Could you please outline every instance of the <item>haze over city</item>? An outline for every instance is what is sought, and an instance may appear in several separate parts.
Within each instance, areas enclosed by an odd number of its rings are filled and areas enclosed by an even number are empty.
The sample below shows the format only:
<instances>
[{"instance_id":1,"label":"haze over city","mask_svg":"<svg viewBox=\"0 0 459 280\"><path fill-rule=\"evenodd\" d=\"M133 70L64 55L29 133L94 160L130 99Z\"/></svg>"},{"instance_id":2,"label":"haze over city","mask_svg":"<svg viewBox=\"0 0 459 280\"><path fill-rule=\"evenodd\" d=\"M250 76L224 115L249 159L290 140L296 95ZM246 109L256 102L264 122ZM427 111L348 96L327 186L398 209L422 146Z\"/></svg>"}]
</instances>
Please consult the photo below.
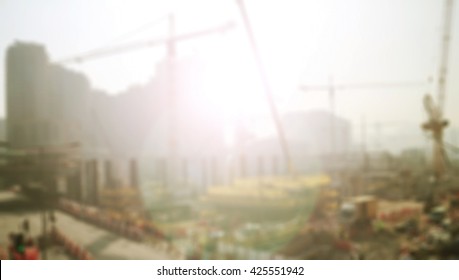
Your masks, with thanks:
<instances>
[{"instance_id":1,"label":"haze over city","mask_svg":"<svg viewBox=\"0 0 459 280\"><path fill-rule=\"evenodd\" d=\"M335 108L337 115L349 119L353 125L353 135L356 142L361 142L360 124L363 117L367 123L368 145L375 147L377 140L387 149L398 151L411 145L424 147L426 143L419 126L425 115L421 100L427 92L435 93L435 83L427 81L437 76L440 50L442 4L433 0L413 1L349 1L251 1L247 3L260 49L280 112L316 109L329 109L328 93L324 91L301 92L299 85L329 85L331 79L334 84L350 84L396 82L414 82L422 85L410 87L337 90L335 97ZM227 32L184 43L177 48L179 57L188 58L197 57L218 74L216 92L231 87L233 110L243 111L257 120L254 130L263 135L273 133L274 129L268 115L268 108L262 94L258 76L234 1L137 1L127 4L122 1L52 1L46 5L31 1L0 1L1 22L0 44L3 58L7 47L17 40L44 44L53 62L94 49L167 36L168 30L167 14L171 11L175 12L177 34L213 27L231 20L237 23L238 27ZM112 94L118 94L131 86L146 83L155 73L155 66L165 54L165 46L138 50L79 63L65 65L87 75L92 86ZM445 113L450 119L459 119L459 112L453 107L458 101L459 82L453 78L459 74L459 55L452 51L449 64ZM446 139L451 142L457 141L457 126L453 120L452 126L446 130ZM4 68L0 72L0 95L4 95ZM457 49L458 36L452 36L451 49ZM458 20L453 20L453 30L457 30ZM1 105L0 115L4 115L4 105ZM374 127L380 122L379 131Z\"/></svg>"},{"instance_id":2,"label":"haze over city","mask_svg":"<svg viewBox=\"0 0 459 280\"><path fill-rule=\"evenodd\" d=\"M457 0L276 0L114 1L0 0L0 48L2 64L0 71L0 259L19 260L305 260L432 260L459 259L459 110L455 110L459 100L459 25ZM299 275L297 268L286 273ZM281 273L270 268L266 273Z\"/></svg>"}]
</instances>

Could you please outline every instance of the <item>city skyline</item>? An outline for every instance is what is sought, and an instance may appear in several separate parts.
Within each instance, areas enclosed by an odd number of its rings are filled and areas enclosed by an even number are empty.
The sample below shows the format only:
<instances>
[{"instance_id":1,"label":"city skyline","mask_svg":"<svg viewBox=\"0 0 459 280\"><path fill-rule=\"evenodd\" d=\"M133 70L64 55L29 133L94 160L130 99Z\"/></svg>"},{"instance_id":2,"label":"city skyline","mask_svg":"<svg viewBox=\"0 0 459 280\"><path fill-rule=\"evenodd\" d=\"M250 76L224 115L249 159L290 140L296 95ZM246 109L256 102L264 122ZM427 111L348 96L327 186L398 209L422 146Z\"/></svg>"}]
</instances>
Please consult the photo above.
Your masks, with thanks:
<instances>
[{"instance_id":1,"label":"city skyline","mask_svg":"<svg viewBox=\"0 0 459 280\"><path fill-rule=\"evenodd\" d=\"M45 0L0 0L0 141L0 260L258 260L459 260L459 110L455 110L459 100L459 28L457 0L170 0ZM280 265L275 267L254 267L250 270L227 269L243 275L300 275L301 266Z\"/></svg>"},{"instance_id":2,"label":"city skyline","mask_svg":"<svg viewBox=\"0 0 459 280\"><path fill-rule=\"evenodd\" d=\"M425 81L436 74L436 61L439 56L442 2L427 0L422 2L409 0L398 2L377 1L371 5L355 0L340 4L335 1L324 1L320 3L309 1L299 3L294 1L262 3L258 1L248 1L247 6L257 33L257 38L278 105L281 112L316 109L329 110L328 92L315 92L305 93L298 90L300 84L327 85L331 76L335 83L352 83L404 81ZM0 45L4 49L16 39L45 44L53 61L102 46L108 46L150 38L160 38L167 35L167 13L176 10L177 34L214 26L232 19L240 26L226 34L212 36L179 46L179 56L183 58L198 56L204 60L230 68L228 74L243 70L246 78L236 82L235 90L254 93L249 107L255 107L254 115L266 116L267 107L263 98L247 45L247 40L240 25L235 2L225 1L215 4L206 1L162 3L137 1L131 7L120 3L111 4L103 17L106 21L95 22L96 15L105 5L84 2L60 4L56 1L51 18L46 16L49 12L38 4L27 2L12 2L4 1L1 5L11 12L2 18L13 26L0 36ZM399 122L402 130L419 125L426 118L422 104L422 98L433 86L427 85L413 88L339 91L335 94L335 106L337 115L349 119L355 128L359 127L363 117L369 125ZM159 47L66 66L85 74L93 87L114 94L122 92L129 87L138 84L144 84L155 75L154 67L165 55L165 48ZM458 100L458 82L453 78L458 70L458 56L454 50L458 40L454 33L459 23L453 20L453 31L447 90L446 117L450 119L451 127L446 130L446 137L450 141L458 137L453 133L459 113L452 108ZM265 131L274 131L270 119L265 118L260 128ZM0 80L0 95L4 94L3 74ZM229 85L228 77L222 77L219 83ZM354 139L361 139L358 129L354 129ZM32 27L27 21L41 18ZM152 13L144 11L147 7L156 7ZM276 11L278 20L272 22L271 17ZM131 32L140 26L145 26L143 31ZM241 69L241 60L247 63L246 69ZM73 37L66 29L77 31ZM420 128L419 133L412 138L423 137ZM3 106L0 106L0 116L4 115ZM207 12L198 9L204 5ZM59 26L53 24L61 19ZM89 20L81 22L85 16Z\"/></svg>"}]
</instances>

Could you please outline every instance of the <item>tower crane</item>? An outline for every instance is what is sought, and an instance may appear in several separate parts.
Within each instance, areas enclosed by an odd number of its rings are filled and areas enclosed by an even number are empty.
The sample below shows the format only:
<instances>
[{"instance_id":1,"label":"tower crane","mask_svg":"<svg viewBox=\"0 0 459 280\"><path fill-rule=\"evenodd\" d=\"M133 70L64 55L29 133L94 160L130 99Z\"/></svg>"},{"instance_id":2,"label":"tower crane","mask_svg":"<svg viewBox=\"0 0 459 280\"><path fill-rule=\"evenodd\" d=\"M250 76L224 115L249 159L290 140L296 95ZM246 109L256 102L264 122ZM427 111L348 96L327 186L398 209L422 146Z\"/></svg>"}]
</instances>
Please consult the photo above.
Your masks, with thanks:
<instances>
[{"instance_id":1,"label":"tower crane","mask_svg":"<svg viewBox=\"0 0 459 280\"><path fill-rule=\"evenodd\" d=\"M330 77L330 81L329 85L300 85L299 89L304 92L321 91L328 91L329 95L328 96L329 100L330 112L333 115L330 119L330 143L331 149L333 156L336 152L335 148L336 146L336 139L335 119L334 121L335 113L335 96L338 91L353 90L367 90L382 89L405 88L420 87L428 85L428 81L422 82L424 81L404 82L400 81L396 82L377 82L355 83L351 83L335 84ZM363 139L365 138L364 134L365 126L363 120L362 125L362 146L364 157L366 157L365 144Z\"/></svg>"},{"instance_id":2,"label":"tower crane","mask_svg":"<svg viewBox=\"0 0 459 280\"><path fill-rule=\"evenodd\" d=\"M444 118L443 112L445 100L447 70L449 55L449 49L452 20L452 15L454 4L454 0L445 0L444 11L444 18L442 34L441 51L439 70L439 74L437 84L437 98L436 103L430 94L424 95L423 104L428 116L428 120L422 124L422 128L426 131L431 133L433 142L433 156L432 163L434 178L438 181L442 179L446 171L446 153L445 153L443 136L444 130L450 122Z\"/></svg>"},{"instance_id":3,"label":"tower crane","mask_svg":"<svg viewBox=\"0 0 459 280\"><path fill-rule=\"evenodd\" d=\"M129 43L121 45L93 50L85 53L57 61L57 63L65 64L72 63L79 63L112 55L120 54L140 49L161 46L167 46L167 60L169 76L168 82L169 92L168 96L169 114L169 124L170 128L169 139L169 149L170 171L168 181L170 186L176 186L176 171L178 167L177 144L177 96L175 86L175 72L174 65L176 61L176 45L182 42L195 39L217 33L222 33L234 27L234 22L228 22L222 25L179 35L175 35L175 24L174 15L169 15L169 36L165 38L154 39Z\"/></svg>"}]
</instances>

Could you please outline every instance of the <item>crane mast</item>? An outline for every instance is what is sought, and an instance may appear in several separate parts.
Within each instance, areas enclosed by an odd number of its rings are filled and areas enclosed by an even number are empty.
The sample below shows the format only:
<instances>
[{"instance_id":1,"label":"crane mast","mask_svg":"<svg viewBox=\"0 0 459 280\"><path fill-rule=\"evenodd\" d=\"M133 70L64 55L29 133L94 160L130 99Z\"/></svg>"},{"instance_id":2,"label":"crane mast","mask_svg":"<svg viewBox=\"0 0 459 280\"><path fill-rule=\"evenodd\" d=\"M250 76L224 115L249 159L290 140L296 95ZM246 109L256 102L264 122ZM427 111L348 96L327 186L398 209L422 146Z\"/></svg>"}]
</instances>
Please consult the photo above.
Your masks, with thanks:
<instances>
[{"instance_id":1,"label":"crane mast","mask_svg":"<svg viewBox=\"0 0 459 280\"><path fill-rule=\"evenodd\" d=\"M447 69L449 57L450 40L451 36L452 14L454 6L454 0L445 0L443 30L441 48L441 53L439 70L438 85L437 92L438 96L439 118L442 118L443 110L445 99Z\"/></svg>"},{"instance_id":2,"label":"crane mast","mask_svg":"<svg viewBox=\"0 0 459 280\"><path fill-rule=\"evenodd\" d=\"M167 38L155 39L137 42L132 42L127 44L106 48L98 49L79 55L58 61L57 63L78 63L107 56L119 54L139 49L165 45L167 49L167 57L166 62L167 66L168 108L169 129L168 144L169 171L166 175L167 181L166 183L169 188L173 188L177 186L178 155L178 133L179 129L178 110L177 106L178 100L176 85L175 65L177 60L176 49L177 42L178 43L212 34L226 31L234 26L234 22L228 22L222 25L184 34L175 35L175 23L174 14L169 15L169 34Z\"/></svg>"},{"instance_id":3,"label":"crane mast","mask_svg":"<svg viewBox=\"0 0 459 280\"><path fill-rule=\"evenodd\" d=\"M336 154L337 150L336 145L337 141L336 124L335 125L336 117L336 103L335 99L337 91L354 90L361 90L384 89L417 87L427 85L427 82L416 81L410 82L399 81L397 82L377 82L353 83L335 84L331 76L328 85L300 85L298 89L304 92L315 91L328 91L329 104L331 117L329 125L330 145L330 161L332 166L336 159ZM363 117L362 120L361 128L362 136L362 148L364 167L368 167L368 159L366 154L365 139L365 122Z\"/></svg>"},{"instance_id":4,"label":"crane mast","mask_svg":"<svg viewBox=\"0 0 459 280\"><path fill-rule=\"evenodd\" d=\"M448 120L444 119L443 113L445 98L447 71L447 66L449 58L449 49L451 32L452 16L454 0L445 0L444 11L444 19L442 33L441 50L437 89L437 103L435 103L431 95L426 95L423 100L425 109L429 118L427 122L423 123L422 128L427 131L431 132L433 140L433 166L434 176L437 181L441 180L447 168L446 163L446 154L444 148L444 143L443 138L444 130L448 125Z\"/></svg>"}]
</instances>

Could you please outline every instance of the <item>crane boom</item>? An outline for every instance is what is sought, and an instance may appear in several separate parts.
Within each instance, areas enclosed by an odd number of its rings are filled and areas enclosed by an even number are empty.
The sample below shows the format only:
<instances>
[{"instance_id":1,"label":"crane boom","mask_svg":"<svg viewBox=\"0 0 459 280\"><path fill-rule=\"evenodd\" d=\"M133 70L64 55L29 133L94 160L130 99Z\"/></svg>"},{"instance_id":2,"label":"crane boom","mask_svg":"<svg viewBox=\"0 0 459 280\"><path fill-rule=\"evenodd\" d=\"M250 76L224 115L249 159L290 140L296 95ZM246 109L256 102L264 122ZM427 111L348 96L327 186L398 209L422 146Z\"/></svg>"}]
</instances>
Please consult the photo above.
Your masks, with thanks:
<instances>
[{"instance_id":1,"label":"crane boom","mask_svg":"<svg viewBox=\"0 0 459 280\"><path fill-rule=\"evenodd\" d=\"M140 41L112 47L93 50L82 54L58 61L55 63L79 63L91 59L95 59L107 56L114 55L130 51L162 45L166 46L167 50L167 63L168 79L167 83L169 88L168 91L169 123L170 127L169 138L169 147L170 171L167 177L167 185L174 188L177 184L176 175L176 171L178 164L177 149L178 151L177 136L177 132L179 128L177 117L177 97L175 85L175 73L176 53L176 45L177 43L193 39L214 33L223 32L227 31L235 26L234 22L230 21L222 25L179 35L175 35L175 21L172 13L169 18L169 36L165 38L154 39L145 41Z\"/></svg>"},{"instance_id":2,"label":"crane boom","mask_svg":"<svg viewBox=\"0 0 459 280\"><path fill-rule=\"evenodd\" d=\"M295 176L295 172L287 141L281 121L276 107L271 89L269 84L267 75L263 66L262 60L260 55L258 49L253 32L246 9L243 0L237 0L237 2L244 24L252 50L262 81L262 83L267 101L270 109L271 115L273 119L279 139L281 148L287 163L288 172L291 176Z\"/></svg>"},{"instance_id":3,"label":"crane boom","mask_svg":"<svg viewBox=\"0 0 459 280\"><path fill-rule=\"evenodd\" d=\"M423 86L427 85L427 82L370 82L365 83L336 84L330 85L301 85L298 89L305 91L329 91L331 86L335 90L356 90L388 88L416 87Z\"/></svg>"},{"instance_id":4,"label":"crane boom","mask_svg":"<svg viewBox=\"0 0 459 280\"><path fill-rule=\"evenodd\" d=\"M380 89L387 88L415 87L424 86L428 84L427 82L372 82L360 83L338 84L334 84L331 78L329 85L300 85L299 88L302 91L328 91L329 95L330 112L332 116L330 119L329 129L330 127L330 140L331 152L334 156L336 152L336 139L335 117L336 117L335 110L335 96L337 91L350 90ZM364 166L367 166L367 159L364 144L363 147L363 152L365 161ZM365 134L365 128L364 121L362 121L362 135ZM364 136L362 136L362 144L365 142Z\"/></svg>"},{"instance_id":5,"label":"crane boom","mask_svg":"<svg viewBox=\"0 0 459 280\"><path fill-rule=\"evenodd\" d=\"M137 49L148 48L173 42L185 41L213 33L224 32L234 27L235 23L231 21L219 26L198 31L183 34L171 37L168 37L143 41L134 42L112 47L98 49L87 52L80 55L74 56L57 61L57 63L63 63L61 64L72 63L79 63L85 61L85 60L101 58L107 56L114 55Z\"/></svg>"}]
</instances>

